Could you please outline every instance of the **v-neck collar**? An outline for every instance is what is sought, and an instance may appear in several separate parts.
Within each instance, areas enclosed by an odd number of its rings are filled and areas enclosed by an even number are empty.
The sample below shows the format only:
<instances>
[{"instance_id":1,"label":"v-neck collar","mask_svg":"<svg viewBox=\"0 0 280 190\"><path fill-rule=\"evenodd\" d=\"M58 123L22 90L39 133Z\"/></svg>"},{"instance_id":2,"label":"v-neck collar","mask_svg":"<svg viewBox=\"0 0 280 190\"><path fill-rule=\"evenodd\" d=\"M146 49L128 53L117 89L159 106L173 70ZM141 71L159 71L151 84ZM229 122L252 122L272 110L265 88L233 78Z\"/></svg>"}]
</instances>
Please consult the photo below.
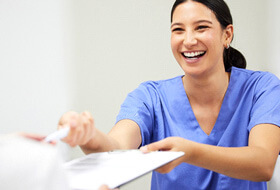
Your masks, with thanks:
<instances>
[{"instance_id":1,"label":"v-neck collar","mask_svg":"<svg viewBox=\"0 0 280 190\"><path fill-rule=\"evenodd\" d=\"M224 115L226 114L228 101L229 101L229 95L232 88L233 79L234 75L232 72L235 70L231 70L230 74L230 78L227 90L226 91L221 107L217 118L213 128L209 135L204 132L200 126L197 120L192 108L185 90L184 87L182 79L183 76L180 77L180 83L179 90L181 91L180 94L182 94L183 101L181 102L186 102L182 106L185 113L186 111L186 117L189 117L188 122L190 120L192 124L196 123L191 127L195 127L196 132L200 132L199 133L207 138L215 139L215 141L218 141L224 132L227 126L225 121L226 119Z\"/></svg>"}]
</instances>

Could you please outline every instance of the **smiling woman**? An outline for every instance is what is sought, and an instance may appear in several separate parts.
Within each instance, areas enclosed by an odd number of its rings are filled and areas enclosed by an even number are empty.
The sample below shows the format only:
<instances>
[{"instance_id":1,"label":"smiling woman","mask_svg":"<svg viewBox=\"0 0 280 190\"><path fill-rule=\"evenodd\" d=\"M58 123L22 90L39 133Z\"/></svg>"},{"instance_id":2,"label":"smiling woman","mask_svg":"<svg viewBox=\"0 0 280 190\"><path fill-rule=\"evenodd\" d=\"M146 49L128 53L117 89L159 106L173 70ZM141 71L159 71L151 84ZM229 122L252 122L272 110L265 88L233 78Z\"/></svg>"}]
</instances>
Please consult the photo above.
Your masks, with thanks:
<instances>
[{"instance_id":1,"label":"smiling woman","mask_svg":"<svg viewBox=\"0 0 280 190\"><path fill-rule=\"evenodd\" d=\"M176 0L172 8L171 39L171 46L173 54L185 74L166 80L144 82L127 96L118 114L116 124L108 134L103 133L95 127L92 115L88 112L79 113L73 112L68 112L62 116L59 122L59 129L70 125L70 133L62 140L72 146L79 145L85 153L107 151L117 149L133 149L144 146L140 149L144 152L161 150L168 151L183 151L186 155L153 172L151 189L241 189L245 190L266 189L266 183L272 176L280 148L280 112L280 80L271 73L245 69L246 61L242 54L230 46L233 38L234 29L230 12L224 0Z\"/></svg>"},{"instance_id":2,"label":"smiling woman","mask_svg":"<svg viewBox=\"0 0 280 190\"><path fill-rule=\"evenodd\" d=\"M1 54L0 87L1 133L8 133L18 131L47 134L54 130L59 115L67 110L88 110L93 113L95 122L91 123L93 117L89 114L66 113L69 117L62 123L62 127L70 122L71 117L79 130L72 129L71 136L64 141L74 146L79 144L86 152L101 151L118 148L136 148L147 145L146 151L159 149L184 151L189 156L157 171L166 173L179 163L184 162L167 174L153 173L152 189L242 189L247 184L256 189L265 189L265 182L251 182L268 180L271 176L277 154L277 145L279 134L279 80L273 75L269 73L251 71L256 70L270 71L280 76L279 52L280 30L278 23L280 0L261 1L225 0L230 7L234 22L230 19L230 13L223 1L215 0L186 1L138 0L111 0L107 1L89 0L76 1L62 0L14 0L12 1L0 1L0 50ZM121 108L116 125L108 135L99 131L107 132L111 129L123 98L142 81L153 80L142 84L128 95ZM249 70L238 64L240 59L233 46L245 55ZM130 189L149 189L150 179L134 184ZM174 38L175 52L183 69L177 64L170 50L170 35ZM175 31L170 30L170 11L175 1L171 24L180 23ZM182 10L185 17L196 16L199 22L180 20L183 15L177 13ZM235 39L229 44L223 43L231 32ZM76 157L83 154L71 150L71 155ZM1 151L3 157L9 161L9 155ZM69 152L61 151L68 161ZM274 170L275 176L280 174L278 161L278 170ZM275 178L274 183L279 185L280 180ZM26 170L15 168L18 173ZM11 182L15 174L10 173ZM191 34L180 36L187 31ZM183 8L189 8L188 13ZM159 144L150 144L159 141Z\"/></svg>"}]
</instances>

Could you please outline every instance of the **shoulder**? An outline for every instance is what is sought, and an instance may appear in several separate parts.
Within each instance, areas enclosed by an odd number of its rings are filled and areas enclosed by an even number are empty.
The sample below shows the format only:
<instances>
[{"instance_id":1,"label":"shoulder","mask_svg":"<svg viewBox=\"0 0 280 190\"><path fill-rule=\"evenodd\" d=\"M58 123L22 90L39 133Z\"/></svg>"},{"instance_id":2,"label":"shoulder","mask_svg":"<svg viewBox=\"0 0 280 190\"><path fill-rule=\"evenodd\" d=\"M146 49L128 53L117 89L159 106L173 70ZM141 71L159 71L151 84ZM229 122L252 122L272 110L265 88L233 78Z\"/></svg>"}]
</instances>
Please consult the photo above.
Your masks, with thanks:
<instances>
[{"instance_id":1,"label":"shoulder","mask_svg":"<svg viewBox=\"0 0 280 190\"><path fill-rule=\"evenodd\" d=\"M149 91L163 91L172 88L176 87L182 83L182 76L178 76L168 79L153 81L146 81L140 84L138 88L143 89L145 89Z\"/></svg>"},{"instance_id":2,"label":"shoulder","mask_svg":"<svg viewBox=\"0 0 280 190\"><path fill-rule=\"evenodd\" d=\"M253 102L257 101L260 97L264 97L260 100L264 99L265 101L273 99L273 101L278 101L280 92L280 80L273 74L269 72L248 70L246 69L232 68L232 83L234 87L235 90L238 89L238 93L241 93L240 96L252 97Z\"/></svg>"},{"instance_id":3,"label":"shoulder","mask_svg":"<svg viewBox=\"0 0 280 190\"><path fill-rule=\"evenodd\" d=\"M168 85L173 85L179 83L181 80L182 76L178 76L171 78L162 80L152 81L146 81L140 84L141 85L149 87L149 86L153 86L158 87Z\"/></svg>"},{"instance_id":4,"label":"shoulder","mask_svg":"<svg viewBox=\"0 0 280 190\"><path fill-rule=\"evenodd\" d=\"M256 71L245 69L244 69L233 67L231 73L232 71L232 76L236 78L237 81L244 81L245 84L250 85L255 85L261 87L272 85L280 85L280 80L273 74L269 72L261 71Z\"/></svg>"},{"instance_id":5,"label":"shoulder","mask_svg":"<svg viewBox=\"0 0 280 190\"><path fill-rule=\"evenodd\" d=\"M180 83L182 86L182 76L176 76L176 77L168 79L163 80L151 81L146 81L140 84L136 89L129 93L128 97L129 96L143 100L150 99L156 99L169 96L174 92L179 90L177 89L180 89Z\"/></svg>"},{"instance_id":6,"label":"shoulder","mask_svg":"<svg viewBox=\"0 0 280 190\"><path fill-rule=\"evenodd\" d=\"M274 77L278 78L275 75L269 72L265 71L255 71L247 69L240 68L234 67L233 66L231 71L236 74L246 76L249 78L257 78L265 76Z\"/></svg>"}]
</instances>

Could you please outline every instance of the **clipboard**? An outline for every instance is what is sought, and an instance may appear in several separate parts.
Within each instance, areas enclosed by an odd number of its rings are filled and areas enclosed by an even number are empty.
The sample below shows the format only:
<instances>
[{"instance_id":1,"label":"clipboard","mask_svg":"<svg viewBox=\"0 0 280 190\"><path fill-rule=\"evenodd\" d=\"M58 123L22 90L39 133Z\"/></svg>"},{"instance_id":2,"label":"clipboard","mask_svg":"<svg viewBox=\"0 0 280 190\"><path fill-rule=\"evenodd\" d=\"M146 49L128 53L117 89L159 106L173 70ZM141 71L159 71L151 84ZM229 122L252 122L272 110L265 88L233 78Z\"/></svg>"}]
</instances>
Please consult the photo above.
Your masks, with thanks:
<instances>
[{"instance_id":1,"label":"clipboard","mask_svg":"<svg viewBox=\"0 0 280 190\"><path fill-rule=\"evenodd\" d=\"M104 184L108 185L109 188L117 188L160 167L184 155L183 151L181 152L159 151L147 153L143 153L139 150L117 150L117 151L97 153L93 153L77 159L71 161L64 164L65 169L67 174L70 187L73 190L98 190L99 187Z\"/></svg>"}]
</instances>

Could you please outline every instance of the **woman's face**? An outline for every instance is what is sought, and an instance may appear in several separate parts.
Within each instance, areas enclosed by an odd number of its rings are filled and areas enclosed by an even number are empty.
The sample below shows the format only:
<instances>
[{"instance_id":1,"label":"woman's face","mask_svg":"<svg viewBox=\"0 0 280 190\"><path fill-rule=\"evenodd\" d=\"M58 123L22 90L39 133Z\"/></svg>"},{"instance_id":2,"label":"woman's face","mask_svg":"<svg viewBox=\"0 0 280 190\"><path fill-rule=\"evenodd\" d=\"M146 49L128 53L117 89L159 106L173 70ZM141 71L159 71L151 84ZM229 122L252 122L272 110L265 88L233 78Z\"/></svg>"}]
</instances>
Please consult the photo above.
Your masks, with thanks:
<instances>
[{"instance_id":1,"label":"woman's face","mask_svg":"<svg viewBox=\"0 0 280 190\"><path fill-rule=\"evenodd\" d=\"M223 30L214 13L204 5L200 3L192 1L188 1L179 5L175 10L173 14L173 20L171 26L171 45L174 56L177 61L187 75L198 76L206 76L222 69L224 73L223 54L224 48L230 42L228 29ZM230 30L232 33L232 25Z\"/></svg>"}]
</instances>

